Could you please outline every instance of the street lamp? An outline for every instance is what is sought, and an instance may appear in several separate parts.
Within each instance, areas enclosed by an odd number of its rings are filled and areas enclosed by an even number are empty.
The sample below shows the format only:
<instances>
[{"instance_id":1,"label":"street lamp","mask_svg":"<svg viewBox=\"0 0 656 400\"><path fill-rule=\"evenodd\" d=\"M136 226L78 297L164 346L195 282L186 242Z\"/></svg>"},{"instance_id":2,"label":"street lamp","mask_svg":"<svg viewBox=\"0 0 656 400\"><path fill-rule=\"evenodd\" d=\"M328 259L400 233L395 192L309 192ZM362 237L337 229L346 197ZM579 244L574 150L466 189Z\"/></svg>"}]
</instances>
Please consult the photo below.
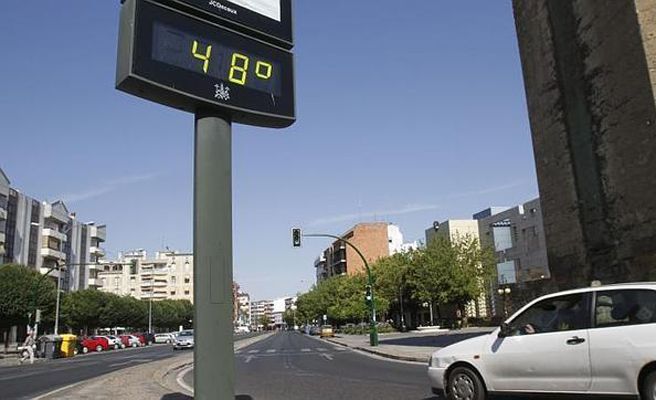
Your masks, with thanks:
<instances>
[{"instance_id":1,"label":"street lamp","mask_svg":"<svg viewBox=\"0 0 656 400\"><path fill-rule=\"evenodd\" d=\"M507 286L504 288L499 287L497 291L499 295L503 298L504 306L504 315L507 319L508 313L508 306L507 308L508 297L511 293L511 288Z\"/></svg>"}]
</instances>

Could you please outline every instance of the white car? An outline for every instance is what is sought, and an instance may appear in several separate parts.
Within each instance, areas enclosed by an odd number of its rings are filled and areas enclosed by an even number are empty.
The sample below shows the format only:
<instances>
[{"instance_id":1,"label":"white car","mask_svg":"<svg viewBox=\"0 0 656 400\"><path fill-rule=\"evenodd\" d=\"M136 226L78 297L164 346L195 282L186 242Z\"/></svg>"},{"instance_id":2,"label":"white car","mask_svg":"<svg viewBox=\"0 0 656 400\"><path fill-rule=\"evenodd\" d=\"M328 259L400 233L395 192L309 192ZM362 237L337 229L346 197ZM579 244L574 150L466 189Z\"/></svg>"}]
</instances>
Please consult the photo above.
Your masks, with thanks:
<instances>
[{"instance_id":1,"label":"white car","mask_svg":"<svg viewBox=\"0 0 656 400\"><path fill-rule=\"evenodd\" d=\"M155 334L154 338L154 342L157 343L164 343L168 344L173 343L174 339L172 335L169 333L161 333L159 334Z\"/></svg>"},{"instance_id":2,"label":"white car","mask_svg":"<svg viewBox=\"0 0 656 400\"><path fill-rule=\"evenodd\" d=\"M183 330L178 334L173 346L173 350L184 349L193 349L194 345L194 330Z\"/></svg>"},{"instance_id":3,"label":"white car","mask_svg":"<svg viewBox=\"0 0 656 400\"><path fill-rule=\"evenodd\" d=\"M656 400L656 283L638 283L602 286L567 291L540 297L522 308L492 333L463 341L436 351L429 361L428 373L434 394L446 394L448 399L483 400L494 394L580 395L584 399L595 395L639 397L643 400Z\"/></svg>"},{"instance_id":4,"label":"white car","mask_svg":"<svg viewBox=\"0 0 656 400\"><path fill-rule=\"evenodd\" d=\"M110 349L114 349L116 350L121 349L123 345L120 339L117 337L109 335L100 335L96 337L101 337L107 339L109 344Z\"/></svg>"}]
</instances>

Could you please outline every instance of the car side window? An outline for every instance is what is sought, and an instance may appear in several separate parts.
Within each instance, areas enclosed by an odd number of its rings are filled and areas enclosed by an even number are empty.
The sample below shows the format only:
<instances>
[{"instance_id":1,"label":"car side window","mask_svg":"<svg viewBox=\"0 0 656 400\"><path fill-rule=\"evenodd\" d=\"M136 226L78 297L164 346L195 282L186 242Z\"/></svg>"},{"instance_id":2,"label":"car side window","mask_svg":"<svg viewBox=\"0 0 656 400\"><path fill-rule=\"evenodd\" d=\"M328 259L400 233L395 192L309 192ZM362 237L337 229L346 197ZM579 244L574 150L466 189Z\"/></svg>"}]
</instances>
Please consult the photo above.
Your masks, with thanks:
<instances>
[{"instance_id":1,"label":"car side window","mask_svg":"<svg viewBox=\"0 0 656 400\"><path fill-rule=\"evenodd\" d=\"M595 327L606 327L632 325L651 323L656 323L656 291L648 290L613 290L597 292L595 308Z\"/></svg>"},{"instance_id":2,"label":"car side window","mask_svg":"<svg viewBox=\"0 0 656 400\"><path fill-rule=\"evenodd\" d=\"M583 329L589 328L590 317L588 295L584 293L562 296L546 299L535 304L526 310L510 323L512 335L516 336Z\"/></svg>"}]
</instances>

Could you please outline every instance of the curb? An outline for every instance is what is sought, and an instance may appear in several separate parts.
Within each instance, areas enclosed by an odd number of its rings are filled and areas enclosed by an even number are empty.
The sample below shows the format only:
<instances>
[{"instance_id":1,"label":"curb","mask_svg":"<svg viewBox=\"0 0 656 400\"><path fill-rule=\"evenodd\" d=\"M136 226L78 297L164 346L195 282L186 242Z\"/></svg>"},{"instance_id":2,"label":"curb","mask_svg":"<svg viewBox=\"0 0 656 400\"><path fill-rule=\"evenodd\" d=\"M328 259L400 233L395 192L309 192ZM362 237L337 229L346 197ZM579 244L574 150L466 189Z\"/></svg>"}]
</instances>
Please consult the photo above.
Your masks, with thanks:
<instances>
[{"instance_id":1,"label":"curb","mask_svg":"<svg viewBox=\"0 0 656 400\"><path fill-rule=\"evenodd\" d=\"M375 355L381 357L400 361L404 361L420 363L426 363L427 359L420 357L404 356L391 354L375 350L371 348L356 346L351 346L347 344L334 340L328 339L323 339L331 343L344 347L364 352Z\"/></svg>"}]
</instances>

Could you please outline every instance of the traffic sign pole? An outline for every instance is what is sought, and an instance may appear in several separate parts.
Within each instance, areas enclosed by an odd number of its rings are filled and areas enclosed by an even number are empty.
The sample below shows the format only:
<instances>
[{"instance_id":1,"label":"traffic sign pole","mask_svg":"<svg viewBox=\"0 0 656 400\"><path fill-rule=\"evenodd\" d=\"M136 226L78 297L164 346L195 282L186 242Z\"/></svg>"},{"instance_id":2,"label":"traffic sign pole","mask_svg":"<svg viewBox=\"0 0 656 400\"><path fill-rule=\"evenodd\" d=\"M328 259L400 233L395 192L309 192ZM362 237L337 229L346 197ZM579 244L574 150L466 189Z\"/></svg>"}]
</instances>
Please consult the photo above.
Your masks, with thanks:
<instances>
[{"instance_id":1,"label":"traffic sign pole","mask_svg":"<svg viewBox=\"0 0 656 400\"><path fill-rule=\"evenodd\" d=\"M194 373L195 399L234 400L235 396L234 387L235 375L232 318L232 171L231 122L214 114L196 113L195 128L194 185L194 309Z\"/></svg>"}]
</instances>

